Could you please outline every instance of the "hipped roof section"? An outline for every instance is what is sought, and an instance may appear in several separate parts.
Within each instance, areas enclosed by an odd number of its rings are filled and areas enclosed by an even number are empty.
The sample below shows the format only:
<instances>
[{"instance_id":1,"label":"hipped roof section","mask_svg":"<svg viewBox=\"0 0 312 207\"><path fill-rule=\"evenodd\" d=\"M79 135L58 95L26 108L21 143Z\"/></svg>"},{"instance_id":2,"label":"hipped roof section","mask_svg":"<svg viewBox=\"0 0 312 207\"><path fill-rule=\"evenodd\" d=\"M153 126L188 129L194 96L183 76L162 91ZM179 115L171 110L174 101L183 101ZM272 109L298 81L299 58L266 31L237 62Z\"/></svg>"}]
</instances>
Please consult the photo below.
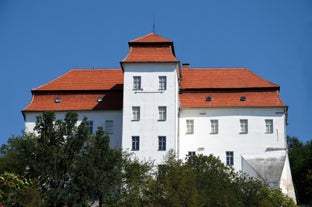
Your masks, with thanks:
<instances>
[{"instance_id":1,"label":"hipped roof section","mask_svg":"<svg viewBox=\"0 0 312 207\"><path fill-rule=\"evenodd\" d=\"M181 73L182 71L181 89L231 89L254 88L275 88L279 89L279 86L266 80L259 76L244 68L186 68L188 69L182 68Z\"/></svg>"},{"instance_id":2,"label":"hipped roof section","mask_svg":"<svg viewBox=\"0 0 312 207\"><path fill-rule=\"evenodd\" d=\"M174 47L173 42L154 33L150 33L142 37L140 37L129 42L129 51L128 55L121 61L122 68L123 67L123 63L136 63L167 62L177 63L178 61L175 55Z\"/></svg>"},{"instance_id":3,"label":"hipped roof section","mask_svg":"<svg viewBox=\"0 0 312 207\"><path fill-rule=\"evenodd\" d=\"M121 69L73 69L46 84L32 90L33 92L40 91L67 91L78 90L82 91L99 90L123 90L123 73Z\"/></svg>"}]
</instances>

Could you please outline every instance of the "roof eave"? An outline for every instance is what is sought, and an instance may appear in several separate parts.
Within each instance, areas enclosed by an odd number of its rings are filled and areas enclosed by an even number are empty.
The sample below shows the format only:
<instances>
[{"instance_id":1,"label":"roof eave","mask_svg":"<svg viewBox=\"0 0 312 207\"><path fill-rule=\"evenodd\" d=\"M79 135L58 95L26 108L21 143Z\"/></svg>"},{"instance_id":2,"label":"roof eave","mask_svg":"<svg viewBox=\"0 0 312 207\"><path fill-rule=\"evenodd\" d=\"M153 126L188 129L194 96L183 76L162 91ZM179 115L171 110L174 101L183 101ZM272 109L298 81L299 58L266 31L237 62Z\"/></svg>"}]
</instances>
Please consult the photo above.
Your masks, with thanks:
<instances>
[{"instance_id":1,"label":"roof eave","mask_svg":"<svg viewBox=\"0 0 312 207\"><path fill-rule=\"evenodd\" d=\"M142 64L151 63L174 63L178 64L181 62L177 60L175 61L126 61L122 60L124 61L120 61L120 63L123 73L124 71L124 66L123 64L127 63L125 64L131 63L129 64L133 63L132 64L144 63Z\"/></svg>"}]
</instances>

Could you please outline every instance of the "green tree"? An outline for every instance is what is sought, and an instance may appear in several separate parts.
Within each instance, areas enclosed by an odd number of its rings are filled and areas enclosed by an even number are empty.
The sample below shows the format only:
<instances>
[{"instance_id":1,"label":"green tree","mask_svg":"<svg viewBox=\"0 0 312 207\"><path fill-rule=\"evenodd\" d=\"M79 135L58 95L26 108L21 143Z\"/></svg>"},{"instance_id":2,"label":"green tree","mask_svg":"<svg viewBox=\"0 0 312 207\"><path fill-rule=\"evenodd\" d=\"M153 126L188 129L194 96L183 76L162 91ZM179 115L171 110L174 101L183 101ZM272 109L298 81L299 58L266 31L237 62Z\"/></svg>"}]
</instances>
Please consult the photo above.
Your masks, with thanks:
<instances>
[{"instance_id":1,"label":"green tree","mask_svg":"<svg viewBox=\"0 0 312 207\"><path fill-rule=\"evenodd\" d=\"M156 180L150 184L150 202L153 206L158 207L165 206L167 207L198 206L198 193L196 185L195 175L191 173L190 169L180 160L176 159L175 153L171 150L166 157L163 165L158 166L158 172L156 172Z\"/></svg>"},{"instance_id":2,"label":"green tree","mask_svg":"<svg viewBox=\"0 0 312 207\"><path fill-rule=\"evenodd\" d=\"M104 132L102 128L99 128L95 135L89 137L81 153L78 158L75 162L75 166L73 172L72 181L69 186L72 190L72 193L77 194L79 190L80 192L84 192L88 195L91 200L99 200L99 206L101 207L105 204L106 205L116 201L117 188L120 184L121 176L121 167L122 155L120 150L111 149L109 143L110 143L109 138ZM76 192L75 189L80 189Z\"/></svg>"},{"instance_id":3,"label":"green tree","mask_svg":"<svg viewBox=\"0 0 312 207\"><path fill-rule=\"evenodd\" d=\"M0 174L0 203L10 206L22 206L18 204L18 196L20 195L24 188L26 188L32 184L30 180L23 178L20 176L16 174L7 172L3 172L5 173Z\"/></svg>"},{"instance_id":4,"label":"green tree","mask_svg":"<svg viewBox=\"0 0 312 207\"><path fill-rule=\"evenodd\" d=\"M188 157L185 162L176 158L173 153L169 153L164 163L160 168L154 180L150 185L150 206L157 206L176 207L181 206L190 207L194 206L199 207L213 206L220 207L232 206L237 207L251 206L294 207L295 205L292 200L288 198L278 189L271 188L265 185L259 180L251 178L244 174L235 172L233 168L226 166L217 158L211 155L207 156L201 155Z\"/></svg>"},{"instance_id":5,"label":"green tree","mask_svg":"<svg viewBox=\"0 0 312 207\"><path fill-rule=\"evenodd\" d=\"M296 191L296 195L299 203L310 205L312 205L312 141L310 141L303 143L296 137L288 137L289 157L292 174L293 179Z\"/></svg>"},{"instance_id":6,"label":"green tree","mask_svg":"<svg viewBox=\"0 0 312 207\"><path fill-rule=\"evenodd\" d=\"M119 186L119 192L117 206L128 207L143 207L148 205L149 201L147 196L149 191L149 185L153 178L152 173L153 164L150 162L146 162L140 161L132 157L131 154L123 153L123 156L121 168L121 181Z\"/></svg>"},{"instance_id":7,"label":"green tree","mask_svg":"<svg viewBox=\"0 0 312 207\"><path fill-rule=\"evenodd\" d=\"M56 120L54 112L45 112L37 117L36 125L34 129L36 133L26 133L21 137L13 137L8 140L8 144L1 147L0 169L15 172L35 181L42 197L42 199L46 201L46 206L60 206L66 203L66 200L68 192L68 185L71 176L73 165L86 141L89 135L85 126L80 125L76 128L77 114L69 111L65 116L64 121L60 120Z\"/></svg>"}]
</instances>

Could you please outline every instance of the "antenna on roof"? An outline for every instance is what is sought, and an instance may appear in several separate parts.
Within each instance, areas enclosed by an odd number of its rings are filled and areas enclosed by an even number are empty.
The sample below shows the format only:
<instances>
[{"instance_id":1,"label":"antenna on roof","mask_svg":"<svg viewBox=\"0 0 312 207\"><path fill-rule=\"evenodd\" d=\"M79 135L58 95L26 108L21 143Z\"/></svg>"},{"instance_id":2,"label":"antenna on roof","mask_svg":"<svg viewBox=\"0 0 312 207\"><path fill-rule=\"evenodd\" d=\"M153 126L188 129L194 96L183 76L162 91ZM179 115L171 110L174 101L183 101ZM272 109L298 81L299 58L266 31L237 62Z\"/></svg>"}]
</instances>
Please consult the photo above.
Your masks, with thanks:
<instances>
[{"instance_id":1,"label":"antenna on roof","mask_svg":"<svg viewBox=\"0 0 312 207\"><path fill-rule=\"evenodd\" d=\"M155 33L155 10L153 13L153 33Z\"/></svg>"}]
</instances>

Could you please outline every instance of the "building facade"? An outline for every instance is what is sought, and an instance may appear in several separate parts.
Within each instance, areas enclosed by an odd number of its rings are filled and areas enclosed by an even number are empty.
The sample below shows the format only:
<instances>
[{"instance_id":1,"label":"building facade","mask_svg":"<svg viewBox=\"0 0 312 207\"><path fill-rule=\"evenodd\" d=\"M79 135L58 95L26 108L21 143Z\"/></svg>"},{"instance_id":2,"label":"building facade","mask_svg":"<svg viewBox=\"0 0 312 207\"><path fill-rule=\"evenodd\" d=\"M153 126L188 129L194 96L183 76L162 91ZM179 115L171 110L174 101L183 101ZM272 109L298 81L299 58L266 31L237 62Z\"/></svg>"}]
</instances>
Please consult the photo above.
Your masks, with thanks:
<instances>
[{"instance_id":1,"label":"building facade","mask_svg":"<svg viewBox=\"0 0 312 207\"><path fill-rule=\"evenodd\" d=\"M96 131L97 127L102 126L111 139L111 146L132 152L139 160L152 160L160 164L169 150L174 150L180 159L198 154L213 154L226 164L258 178L271 185L280 187L284 193L295 199L287 152L286 133L287 107L280 98L279 93L280 87L258 76L245 68L190 68L189 64L180 64L175 54L173 42L154 33L129 41L129 53L121 62L121 68L113 69L73 69L48 83L32 90L32 99L30 103L23 111L25 122L25 131L33 131L37 116L44 111L55 111L58 119L64 118L65 113L69 111L77 111L80 123L87 116L91 134Z\"/></svg>"}]
</instances>

